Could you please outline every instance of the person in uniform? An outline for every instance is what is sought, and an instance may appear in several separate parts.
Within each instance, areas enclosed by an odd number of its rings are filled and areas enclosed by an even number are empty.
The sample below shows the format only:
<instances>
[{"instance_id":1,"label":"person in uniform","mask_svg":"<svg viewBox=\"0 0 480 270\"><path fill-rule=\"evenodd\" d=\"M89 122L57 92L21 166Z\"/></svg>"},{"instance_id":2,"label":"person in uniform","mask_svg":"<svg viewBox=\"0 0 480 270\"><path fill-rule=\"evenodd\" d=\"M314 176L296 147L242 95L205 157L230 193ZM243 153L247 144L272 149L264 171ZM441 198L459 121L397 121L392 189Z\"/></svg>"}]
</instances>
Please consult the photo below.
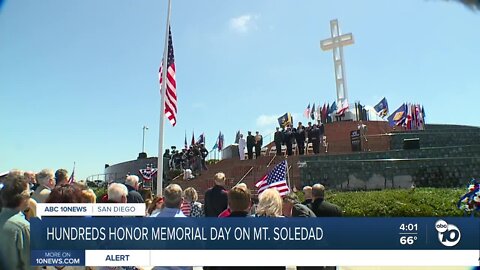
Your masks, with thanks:
<instances>
[{"instance_id":1,"label":"person in uniform","mask_svg":"<svg viewBox=\"0 0 480 270\"><path fill-rule=\"evenodd\" d=\"M313 149L314 154L319 154L320 150L320 130L316 124L314 124L309 134L311 137Z\"/></svg>"},{"instance_id":2,"label":"person in uniform","mask_svg":"<svg viewBox=\"0 0 480 270\"><path fill-rule=\"evenodd\" d=\"M296 136L296 140L299 153L299 155L304 155L305 149L305 129L300 121L298 124Z\"/></svg>"},{"instance_id":3,"label":"person in uniform","mask_svg":"<svg viewBox=\"0 0 480 270\"><path fill-rule=\"evenodd\" d=\"M292 148L292 144L293 136L292 130L290 126L287 126L287 128L285 132L284 138L284 142L286 146L287 150L287 155L290 156L293 154Z\"/></svg>"},{"instance_id":4,"label":"person in uniform","mask_svg":"<svg viewBox=\"0 0 480 270\"><path fill-rule=\"evenodd\" d=\"M255 158L258 159L260 157L261 153L261 148L263 144L263 139L262 135L260 135L258 131L256 131L255 142Z\"/></svg>"},{"instance_id":5,"label":"person in uniform","mask_svg":"<svg viewBox=\"0 0 480 270\"><path fill-rule=\"evenodd\" d=\"M280 156L282 154L282 150L281 148L283 140L283 135L282 130L281 132L278 126L274 135L274 139L276 150L276 155Z\"/></svg>"},{"instance_id":6,"label":"person in uniform","mask_svg":"<svg viewBox=\"0 0 480 270\"><path fill-rule=\"evenodd\" d=\"M251 133L251 131L248 131L248 134L246 142L248 157L248 159L253 159L253 148L255 145L255 138Z\"/></svg>"}]
</instances>

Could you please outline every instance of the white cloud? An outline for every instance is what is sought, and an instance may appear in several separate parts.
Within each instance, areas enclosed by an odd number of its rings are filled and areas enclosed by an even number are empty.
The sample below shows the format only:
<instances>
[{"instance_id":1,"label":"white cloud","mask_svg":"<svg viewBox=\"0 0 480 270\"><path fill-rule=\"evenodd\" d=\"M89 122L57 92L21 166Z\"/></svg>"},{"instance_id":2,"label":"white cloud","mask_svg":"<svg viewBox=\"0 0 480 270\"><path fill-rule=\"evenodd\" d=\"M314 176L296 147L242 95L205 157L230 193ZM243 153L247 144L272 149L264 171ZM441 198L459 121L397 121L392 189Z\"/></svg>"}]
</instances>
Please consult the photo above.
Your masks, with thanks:
<instances>
[{"instance_id":1,"label":"white cloud","mask_svg":"<svg viewBox=\"0 0 480 270\"><path fill-rule=\"evenodd\" d=\"M255 21L257 20L259 16L257 15L246 14L244 15L240 15L242 16L232 18L229 23L231 28L236 31L242 33L246 33L251 29L256 27Z\"/></svg>"},{"instance_id":2,"label":"white cloud","mask_svg":"<svg viewBox=\"0 0 480 270\"><path fill-rule=\"evenodd\" d=\"M274 126L278 125L278 120L277 120L279 116L275 115L260 115L256 120L256 125L259 127L266 127L274 125Z\"/></svg>"}]
</instances>

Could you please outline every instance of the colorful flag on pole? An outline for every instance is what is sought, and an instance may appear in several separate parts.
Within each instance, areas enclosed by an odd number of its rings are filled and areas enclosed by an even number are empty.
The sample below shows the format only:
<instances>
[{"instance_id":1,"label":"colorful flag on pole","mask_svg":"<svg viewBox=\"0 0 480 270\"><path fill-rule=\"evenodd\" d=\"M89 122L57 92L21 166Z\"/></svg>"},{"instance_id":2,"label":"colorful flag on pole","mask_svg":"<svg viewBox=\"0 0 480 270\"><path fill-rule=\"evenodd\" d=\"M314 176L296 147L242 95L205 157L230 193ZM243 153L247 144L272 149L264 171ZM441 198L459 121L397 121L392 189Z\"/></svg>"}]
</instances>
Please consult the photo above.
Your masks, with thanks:
<instances>
[{"instance_id":1,"label":"colorful flag on pole","mask_svg":"<svg viewBox=\"0 0 480 270\"><path fill-rule=\"evenodd\" d=\"M310 104L308 104L308 105L304 112L304 115L307 119L310 118Z\"/></svg>"},{"instance_id":2,"label":"colorful flag on pole","mask_svg":"<svg viewBox=\"0 0 480 270\"><path fill-rule=\"evenodd\" d=\"M258 189L258 193L259 195L264 191L269 188L273 188L278 190L281 196L287 195L291 191L287 183L287 167L288 165L286 159L280 163L276 165L273 169L259 180L255 185Z\"/></svg>"},{"instance_id":3,"label":"colorful flag on pole","mask_svg":"<svg viewBox=\"0 0 480 270\"><path fill-rule=\"evenodd\" d=\"M240 139L240 130L238 130L236 134L235 141L236 144L238 144Z\"/></svg>"},{"instance_id":4,"label":"colorful flag on pole","mask_svg":"<svg viewBox=\"0 0 480 270\"><path fill-rule=\"evenodd\" d=\"M219 136L217 142L217 147L220 152L223 148L224 142L224 136L220 131Z\"/></svg>"},{"instance_id":5,"label":"colorful flag on pole","mask_svg":"<svg viewBox=\"0 0 480 270\"><path fill-rule=\"evenodd\" d=\"M403 104L396 110L387 118L389 122L389 125L393 127L394 126L401 126L405 123L406 115L406 106L407 105Z\"/></svg>"},{"instance_id":6,"label":"colorful flag on pole","mask_svg":"<svg viewBox=\"0 0 480 270\"><path fill-rule=\"evenodd\" d=\"M188 149L188 145L187 141L186 130L185 132L184 147L184 149Z\"/></svg>"},{"instance_id":7,"label":"colorful flag on pole","mask_svg":"<svg viewBox=\"0 0 480 270\"><path fill-rule=\"evenodd\" d=\"M316 114L315 107L315 103L314 103L311 110L310 116L312 120L315 120L315 112Z\"/></svg>"},{"instance_id":8,"label":"colorful flag on pole","mask_svg":"<svg viewBox=\"0 0 480 270\"><path fill-rule=\"evenodd\" d=\"M293 119L290 113L285 113L285 114L278 118L278 122L280 127L284 128L288 125L293 125Z\"/></svg>"},{"instance_id":9,"label":"colorful flag on pole","mask_svg":"<svg viewBox=\"0 0 480 270\"><path fill-rule=\"evenodd\" d=\"M203 144L201 143L205 144L205 137L204 133L202 133L197 140L196 144Z\"/></svg>"},{"instance_id":10,"label":"colorful flag on pole","mask_svg":"<svg viewBox=\"0 0 480 270\"><path fill-rule=\"evenodd\" d=\"M170 26L169 27L168 47L167 56L166 84L162 84L163 60L159 70L159 79L162 90L166 88L165 99L165 115L173 126L176 125L177 105L176 81L175 76L175 72L174 53L173 44Z\"/></svg>"},{"instance_id":11,"label":"colorful flag on pole","mask_svg":"<svg viewBox=\"0 0 480 270\"><path fill-rule=\"evenodd\" d=\"M337 111L337 115L340 116L344 115L347 110L349 109L349 105L348 100L345 99L344 102L339 101L339 103Z\"/></svg>"},{"instance_id":12,"label":"colorful flag on pole","mask_svg":"<svg viewBox=\"0 0 480 270\"><path fill-rule=\"evenodd\" d=\"M328 110L328 114L332 114L332 113L336 112L337 108L337 105L335 101L334 101L330 107L329 112Z\"/></svg>"},{"instance_id":13,"label":"colorful flag on pole","mask_svg":"<svg viewBox=\"0 0 480 270\"><path fill-rule=\"evenodd\" d=\"M384 97L378 104L374 106L374 108L378 115L383 118L388 115L389 110L388 109L388 104L386 98Z\"/></svg>"}]
</instances>

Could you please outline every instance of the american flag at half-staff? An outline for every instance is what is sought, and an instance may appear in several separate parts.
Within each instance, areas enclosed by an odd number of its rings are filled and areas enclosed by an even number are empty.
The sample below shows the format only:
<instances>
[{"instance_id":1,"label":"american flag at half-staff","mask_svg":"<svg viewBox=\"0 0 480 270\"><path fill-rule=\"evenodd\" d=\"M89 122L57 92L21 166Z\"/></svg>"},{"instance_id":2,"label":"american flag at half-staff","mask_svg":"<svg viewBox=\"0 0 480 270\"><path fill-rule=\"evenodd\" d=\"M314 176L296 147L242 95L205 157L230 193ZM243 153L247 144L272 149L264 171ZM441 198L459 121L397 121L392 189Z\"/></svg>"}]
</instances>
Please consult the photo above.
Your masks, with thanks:
<instances>
[{"instance_id":1,"label":"american flag at half-staff","mask_svg":"<svg viewBox=\"0 0 480 270\"><path fill-rule=\"evenodd\" d=\"M173 126L176 125L177 105L176 81L175 76L175 72L174 53L172 37L170 26L169 27L168 43L167 62L166 87L165 102L165 109L164 111L165 115ZM164 61L162 59L162 64L159 70L159 78L161 89L165 89L162 85L162 73L163 65Z\"/></svg>"},{"instance_id":2,"label":"american flag at half-staff","mask_svg":"<svg viewBox=\"0 0 480 270\"><path fill-rule=\"evenodd\" d=\"M280 163L276 165L273 169L259 180L255 185L258 189L258 194L260 194L267 189L272 188L277 189L282 197L290 193L290 189L287 183L287 168L288 164L286 160L285 160Z\"/></svg>"}]
</instances>

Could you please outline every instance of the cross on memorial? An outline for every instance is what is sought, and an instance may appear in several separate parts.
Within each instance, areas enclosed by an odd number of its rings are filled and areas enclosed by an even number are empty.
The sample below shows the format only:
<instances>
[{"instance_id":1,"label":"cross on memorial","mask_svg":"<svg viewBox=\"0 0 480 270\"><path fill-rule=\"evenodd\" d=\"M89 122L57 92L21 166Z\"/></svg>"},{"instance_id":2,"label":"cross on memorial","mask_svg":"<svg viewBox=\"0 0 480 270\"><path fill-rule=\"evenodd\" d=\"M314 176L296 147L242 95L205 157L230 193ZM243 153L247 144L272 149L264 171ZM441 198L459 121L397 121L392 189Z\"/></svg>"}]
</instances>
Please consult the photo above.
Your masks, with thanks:
<instances>
[{"instance_id":1,"label":"cross on memorial","mask_svg":"<svg viewBox=\"0 0 480 270\"><path fill-rule=\"evenodd\" d=\"M345 71L345 64L343 58L343 47L350 45L354 43L353 35L350 33L341 35L338 25L338 19L330 20L331 33L331 37L320 42L321 49L324 51L331 50L333 51L333 58L334 62L335 76L337 96L337 105L340 109L344 104L348 103L348 96Z\"/></svg>"}]
</instances>

